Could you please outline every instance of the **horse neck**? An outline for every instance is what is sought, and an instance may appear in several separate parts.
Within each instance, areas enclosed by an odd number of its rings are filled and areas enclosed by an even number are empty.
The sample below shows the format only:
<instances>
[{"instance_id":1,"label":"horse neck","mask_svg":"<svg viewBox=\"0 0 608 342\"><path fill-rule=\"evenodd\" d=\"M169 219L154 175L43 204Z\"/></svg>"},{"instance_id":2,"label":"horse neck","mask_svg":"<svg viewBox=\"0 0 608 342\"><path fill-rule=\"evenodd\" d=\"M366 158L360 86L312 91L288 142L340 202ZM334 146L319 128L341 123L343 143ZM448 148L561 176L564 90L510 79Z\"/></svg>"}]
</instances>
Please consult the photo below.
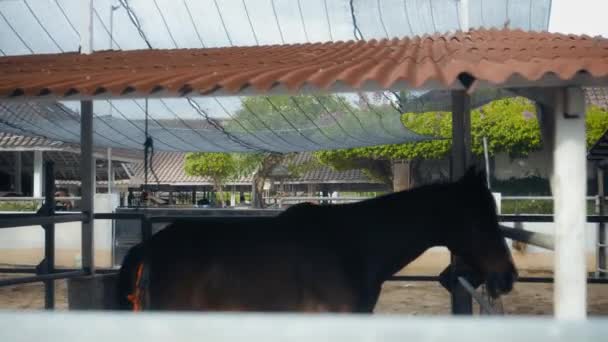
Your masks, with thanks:
<instances>
[{"instance_id":1,"label":"horse neck","mask_svg":"<svg viewBox=\"0 0 608 342\"><path fill-rule=\"evenodd\" d=\"M454 216L449 204L452 200L453 194L452 185L432 185L422 187L409 191L392 194L353 205L350 211L350 222L359 227L368 265L379 279L383 281L394 274L414 260L428 249L435 246L446 246L444 230L449 228L449 222Z\"/></svg>"}]
</instances>

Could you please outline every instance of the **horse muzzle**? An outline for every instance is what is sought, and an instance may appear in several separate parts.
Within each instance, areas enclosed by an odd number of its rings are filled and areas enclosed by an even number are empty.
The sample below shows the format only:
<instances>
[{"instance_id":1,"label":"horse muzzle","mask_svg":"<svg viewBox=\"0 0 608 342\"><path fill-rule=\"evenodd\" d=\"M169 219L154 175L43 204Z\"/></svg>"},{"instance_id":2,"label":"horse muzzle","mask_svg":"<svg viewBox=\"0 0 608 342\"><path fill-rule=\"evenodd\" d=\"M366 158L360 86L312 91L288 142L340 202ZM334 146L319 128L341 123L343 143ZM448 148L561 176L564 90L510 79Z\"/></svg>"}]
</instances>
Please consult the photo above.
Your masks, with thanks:
<instances>
[{"instance_id":1,"label":"horse muzzle","mask_svg":"<svg viewBox=\"0 0 608 342\"><path fill-rule=\"evenodd\" d=\"M518 274L514 267L512 267L506 272L491 272L486 274L485 276L467 267L459 267L455 270L451 264L439 275L439 280L442 286L448 290L451 294L453 287L458 283L458 277L464 277L474 288L478 288L482 284L486 284L487 291L492 298L496 298L511 291L516 280L517 280Z\"/></svg>"}]
</instances>

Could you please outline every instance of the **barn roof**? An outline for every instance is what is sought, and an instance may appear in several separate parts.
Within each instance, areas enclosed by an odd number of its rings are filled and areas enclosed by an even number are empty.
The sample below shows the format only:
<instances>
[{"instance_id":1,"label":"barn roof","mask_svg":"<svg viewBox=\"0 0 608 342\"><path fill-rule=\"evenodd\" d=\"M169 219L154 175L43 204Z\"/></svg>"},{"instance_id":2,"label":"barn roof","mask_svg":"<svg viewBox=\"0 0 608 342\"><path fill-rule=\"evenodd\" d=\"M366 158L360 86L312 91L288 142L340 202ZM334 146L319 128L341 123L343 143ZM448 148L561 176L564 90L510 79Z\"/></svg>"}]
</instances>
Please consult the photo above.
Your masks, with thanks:
<instances>
[{"instance_id":1,"label":"barn roof","mask_svg":"<svg viewBox=\"0 0 608 342\"><path fill-rule=\"evenodd\" d=\"M194 176L187 175L184 170L184 161L185 153L177 152L159 152L154 154L153 163L153 168L158 178L159 183L180 186L205 185L214 185L209 177ZM327 166L321 165L316 165L306 168L295 177L288 178L283 182L286 184L318 184L322 183L329 184L374 184L378 182L373 180L368 177L360 170L336 171ZM315 157L310 153L305 152L299 153L289 162L296 165L303 165L308 163ZM141 162L133 165L133 169L134 175L133 182L143 182L144 176L144 166ZM232 185L251 185L252 179L252 175L247 175L235 180L228 181L227 184ZM149 173L149 183L154 184L157 180Z\"/></svg>"},{"instance_id":2,"label":"barn roof","mask_svg":"<svg viewBox=\"0 0 608 342\"><path fill-rule=\"evenodd\" d=\"M123 51L102 51L87 55L72 53L0 57L0 98L87 98L203 95L221 93L225 94L266 93L274 89L295 92L309 88L321 90L351 90L405 88L463 88L476 81L499 87L506 87L514 81L531 82L550 76L556 81L571 80L582 73L593 79L608 78L608 40L603 38L505 29L501 30L478 30L400 39L276 45L265 46Z\"/></svg>"}]
</instances>

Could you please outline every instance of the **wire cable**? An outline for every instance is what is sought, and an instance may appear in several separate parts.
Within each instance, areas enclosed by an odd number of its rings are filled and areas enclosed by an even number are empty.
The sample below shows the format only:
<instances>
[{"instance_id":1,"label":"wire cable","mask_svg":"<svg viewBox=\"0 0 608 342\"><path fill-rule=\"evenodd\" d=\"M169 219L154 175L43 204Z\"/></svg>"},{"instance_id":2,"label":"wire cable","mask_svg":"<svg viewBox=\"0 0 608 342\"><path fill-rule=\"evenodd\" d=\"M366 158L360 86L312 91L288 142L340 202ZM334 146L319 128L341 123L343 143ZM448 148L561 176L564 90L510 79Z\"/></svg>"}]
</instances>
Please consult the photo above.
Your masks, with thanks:
<instances>
[{"instance_id":1,"label":"wire cable","mask_svg":"<svg viewBox=\"0 0 608 342\"><path fill-rule=\"evenodd\" d=\"M190 98L187 98L189 104L196 110L198 114L203 116L208 124L209 124L217 130L218 130L228 137L232 141L240 145L252 150L260 150L259 148L248 143L226 131L224 127L219 123L215 120L211 118L205 110L194 100Z\"/></svg>"},{"instance_id":2,"label":"wire cable","mask_svg":"<svg viewBox=\"0 0 608 342\"><path fill-rule=\"evenodd\" d=\"M67 15L63 7L59 2L59 0L54 0L54 1L62 14L62 15L75 34L80 38L80 34L78 30L75 27Z\"/></svg>"},{"instance_id":3,"label":"wire cable","mask_svg":"<svg viewBox=\"0 0 608 342\"><path fill-rule=\"evenodd\" d=\"M146 36L142 28L141 27L139 20L135 13L131 8L128 2L128 0L119 0L119 1L121 5L127 12L128 16L130 20L138 31L138 33L144 41L150 50L151 48L152 50L152 46Z\"/></svg>"},{"instance_id":4,"label":"wire cable","mask_svg":"<svg viewBox=\"0 0 608 342\"><path fill-rule=\"evenodd\" d=\"M273 146L272 144L267 142L245 127L241 122L231 115L231 114L223 104L215 97L212 97L215 101L229 118L240 126L244 131L257 139L264 144L268 146ZM270 152L274 152L272 150L266 149Z\"/></svg>"},{"instance_id":5,"label":"wire cable","mask_svg":"<svg viewBox=\"0 0 608 342\"><path fill-rule=\"evenodd\" d=\"M366 105L378 118L378 120L382 129L383 130L390 136L394 138L401 138L401 137L393 135L386 127L383 122L382 119L382 114L379 113L369 102L366 98L366 97L359 93L359 97Z\"/></svg>"},{"instance_id":6,"label":"wire cable","mask_svg":"<svg viewBox=\"0 0 608 342\"><path fill-rule=\"evenodd\" d=\"M323 0L324 4L325 14L328 27L329 37L330 35L330 41L333 41L333 37L331 24L329 16L328 8L327 4L327 0Z\"/></svg>"},{"instance_id":7,"label":"wire cable","mask_svg":"<svg viewBox=\"0 0 608 342\"><path fill-rule=\"evenodd\" d=\"M342 148L345 147L344 143L334 139L329 136L326 132L322 130L320 126L315 123L312 119L303 109L294 97L290 97L290 99L294 104L299 111L305 116L322 135L329 141L338 145L342 147Z\"/></svg>"},{"instance_id":8,"label":"wire cable","mask_svg":"<svg viewBox=\"0 0 608 342\"><path fill-rule=\"evenodd\" d=\"M69 117L73 119L75 121L80 125L80 117L75 113L71 111L68 111L63 105L59 103L55 103L55 107L56 107ZM101 138L106 140L110 142L110 145L119 146L121 146L125 148L132 148L124 144L116 141L107 137L107 136L101 134L94 130L93 133ZM99 121L99 119L94 113L94 117L98 119ZM121 133L121 135L123 135L124 136L125 135ZM106 124L104 120L104 124Z\"/></svg>"},{"instance_id":9,"label":"wire cable","mask_svg":"<svg viewBox=\"0 0 608 342\"><path fill-rule=\"evenodd\" d=\"M403 0L403 4L404 14L407 20L410 33L410 36L414 36L414 33L411 22L411 18L410 18L408 9L407 8L407 0ZM458 7L457 3L456 6ZM460 20L459 21L460 23Z\"/></svg>"},{"instance_id":10,"label":"wire cable","mask_svg":"<svg viewBox=\"0 0 608 342\"><path fill-rule=\"evenodd\" d=\"M45 114L41 112L37 109L35 105L30 104L30 108L35 112L37 113L39 117L43 118L54 126L63 131L73 136L79 140L80 139L80 135L71 131L68 130L63 126L53 121L55 120L49 120L46 116L45 118Z\"/></svg>"},{"instance_id":11,"label":"wire cable","mask_svg":"<svg viewBox=\"0 0 608 342\"><path fill-rule=\"evenodd\" d=\"M0 107L10 114L9 120L16 118L21 122L27 126L28 125L32 127L40 133L34 135L43 136L53 140L63 141L64 138L57 134L53 132L53 134L49 133L48 130L45 130L32 121L26 120L27 115L21 115L17 113L11 108L4 104L0 103ZM32 131L24 129L22 129L25 131Z\"/></svg>"},{"instance_id":12,"label":"wire cable","mask_svg":"<svg viewBox=\"0 0 608 342\"><path fill-rule=\"evenodd\" d=\"M183 3L185 7L189 17L190 21L201 44L204 49L206 46L202 37L194 20L190 9L188 5L186 0L183 0Z\"/></svg>"},{"instance_id":13,"label":"wire cable","mask_svg":"<svg viewBox=\"0 0 608 342\"><path fill-rule=\"evenodd\" d=\"M162 124L159 120L155 118L148 112L149 117L153 122L164 130L168 133L173 136L180 141L194 150L200 149L198 147L187 141L178 135L174 134L170 129L163 125ZM146 113L146 109L138 102L136 100L132 100L144 114ZM172 147L177 151L181 150L181 149L174 146Z\"/></svg>"},{"instance_id":14,"label":"wire cable","mask_svg":"<svg viewBox=\"0 0 608 342\"><path fill-rule=\"evenodd\" d=\"M152 118L153 121L160 127L168 133L174 136L188 145L192 146L190 147L194 147L196 146L190 144L176 135L165 127L158 121L156 119ZM99 15L95 9L94 8L94 12L107 34L110 36L110 33L102 18ZM169 147L176 150L180 150L180 149L173 145L163 141L159 139L160 142ZM132 100L141 110L145 113L144 109L136 100ZM119 49L121 49L120 45L114 40L113 40ZM116 109L115 105L114 107L111 103L112 109Z\"/></svg>"},{"instance_id":15,"label":"wire cable","mask_svg":"<svg viewBox=\"0 0 608 342\"><path fill-rule=\"evenodd\" d=\"M259 40L255 31L253 25L245 0L242 0L242 2L250 28L253 34L254 39L256 43L256 45L259 45ZM276 13L275 14L276 16Z\"/></svg>"},{"instance_id":16,"label":"wire cable","mask_svg":"<svg viewBox=\"0 0 608 342\"><path fill-rule=\"evenodd\" d=\"M385 35L388 40L390 36L387 29L386 25L384 21L383 14L381 7L380 0L377 0L377 8L380 22L385 34Z\"/></svg>"},{"instance_id":17,"label":"wire cable","mask_svg":"<svg viewBox=\"0 0 608 342\"><path fill-rule=\"evenodd\" d=\"M336 124L345 134L347 136L354 140L358 141L365 144L370 142L369 141L365 141L358 138L354 136L349 134L331 112L320 99L316 95L312 95L315 100L323 109L334 121ZM362 125L361 128L363 128Z\"/></svg>"},{"instance_id":18,"label":"wire cable","mask_svg":"<svg viewBox=\"0 0 608 342\"><path fill-rule=\"evenodd\" d=\"M285 44L285 42L283 34L280 23L279 22L278 16L276 11L275 4L274 0L271 0L271 5L274 16L277 26L280 36L282 44Z\"/></svg>"},{"instance_id":19,"label":"wire cable","mask_svg":"<svg viewBox=\"0 0 608 342\"><path fill-rule=\"evenodd\" d=\"M532 15L533 1L531 0L529 2L529 29L531 32L532 28Z\"/></svg>"},{"instance_id":20,"label":"wire cable","mask_svg":"<svg viewBox=\"0 0 608 342\"><path fill-rule=\"evenodd\" d=\"M284 142L286 144L290 146L295 147L299 149L303 149L303 147L298 145L294 143L289 142L279 135L273 129L269 127L267 123L260 118L244 101L240 98L242 106L251 114L255 117L261 122L265 129L266 129L280 140Z\"/></svg>"},{"instance_id":21,"label":"wire cable","mask_svg":"<svg viewBox=\"0 0 608 342\"><path fill-rule=\"evenodd\" d=\"M26 47L31 54L35 54L33 50L21 36L12 25L1 10L0 11L0 15L9 27L11 30L25 47Z\"/></svg>"},{"instance_id":22,"label":"wire cable","mask_svg":"<svg viewBox=\"0 0 608 342\"><path fill-rule=\"evenodd\" d=\"M367 136L374 136L378 137L373 133L368 131L364 126L361 120L352 109L349 105L345 103L343 99L339 97L336 97L338 101L347 112L353 116L358 123L362 130L365 134Z\"/></svg>"},{"instance_id":23,"label":"wire cable","mask_svg":"<svg viewBox=\"0 0 608 342\"><path fill-rule=\"evenodd\" d=\"M353 27L353 34L355 38L355 40L360 40L364 39L360 29L358 26L357 19L355 14L354 5L354 0L350 0L349 3L350 10Z\"/></svg>"},{"instance_id":24,"label":"wire cable","mask_svg":"<svg viewBox=\"0 0 608 342\"><path fill-rule=\"evenodd\" d=\"M232 46L233 44L232 40L226 25L225 22L218 5L217 0L214 0L214 4L217 12L219 16L221 23L225 32L230 45Z\"/></svg>"},{"instance_id":25,"label":"wire cable","mask_svg":"<svg viewBox=\"0 0 608 342\"><path fill-rule=\"evenodd\" d=\"M314 141L307 136L302 133L294 124L287 119L285 115L269 98L269 97L265 96L264 98L271 107L274 110L284 119L287 124L301 136L306 140L315 145L319 147L322 147L322 145Z\"/></svg>"},{"instance_id":26,"label":"wire cable","mask_svg":"<svg viewBox=\"0 0 608 342\"><path fill-rule=\"evenodd\" d=\"M438 31L436 25L434 17L434 8L432 2L433 1L429 1L430 12L432 27L433 25L433 31L434 33Z\"/></svg>"},{"instance_id":27,"label":"wire cable","mask_svg":"<svg viewBox=\"0 0 608 342\"><path fill-rule=\"evenodd\" d=\"M107 101L112 108L113 109L124 119L139 130L139 131L145 135L145 129L143 129L139 126L126 117L126 115L115 106L111 101L107 100ZM156 140L157 140L168 147L175 149L176 147L160 139L156 138Z\"/></svg>"},{"instance_id":28,"label":"wire cable","mask_svg":"<svg viewBox=\"0 0 608 342\"><path fill-rule=\"evenodd\" d=\"M309 39L307 30L304 18L301 4L301 0L297 0L297 2L300 18L302 26L306 41L309 42ZM351 4L352 2L352 0L351 0Z\"/></svg>"},{"instance_id":29,"label":"wire cable","mask_svg":"<svg viewBox=\"0 0 608 342\"><path fill-rule=\"evenodd\" d=\"M105 24L98 12L95 8L93 8L93 12L95 16L98 20L102 26L102 27L111 39L114 44L120 49L122 50L121 46L120 45L114 38L110 31Z\"/></svg>"},{"instance_id":30,"label":"wire cable","mask_svg":"<svg viewBox=\"0 0 608 342\"><path fill-rule=\"evenodd\" d=\"M153 0L153 2L157 10L166 29L169 35L171 40L176 48L180 48L179 47L169 27L165 17L162 12L156 0Z\"/></svg>"},{"instance_id":31,"label":"wire cable","mask_svg":"<svg viewBox=\"0 0 608 342\"><path fill-rule=\"evenodd\" d=\"M27 1L28 0L23 0L23 2L35 20L42 29L51 40L54 44L59 50L60 52L64 52L63 48L62 48L42 23L39 18L35 13Z\"/></svg>"},{"instance_id":32,"label":"wire cable","mask_svg":"<svg viewBox=\"0 0 608 342\"><path fill-rule=\"evenodd\" d=\"M203 140L207 142L211 145L215 147L222 152L225 148L223 146L219 145L208 138L201 134L198 130L191 126L185 121L172 109L168 105L163 99L159 99L162 105L172 114L184 125L190 129L196 134Z\"/></svg>"}]
</instances>

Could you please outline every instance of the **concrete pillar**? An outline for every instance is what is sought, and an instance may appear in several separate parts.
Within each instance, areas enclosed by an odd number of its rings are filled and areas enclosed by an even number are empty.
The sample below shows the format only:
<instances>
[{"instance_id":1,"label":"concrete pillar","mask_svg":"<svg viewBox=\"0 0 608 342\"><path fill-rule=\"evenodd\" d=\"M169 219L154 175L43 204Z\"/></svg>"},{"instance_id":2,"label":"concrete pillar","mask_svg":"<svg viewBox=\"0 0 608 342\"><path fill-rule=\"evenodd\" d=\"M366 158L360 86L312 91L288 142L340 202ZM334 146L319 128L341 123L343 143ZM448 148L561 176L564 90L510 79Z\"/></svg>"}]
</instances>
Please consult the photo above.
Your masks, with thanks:
<instances>
[{"instance_id":1,"label":"concrete pillar","mask_svg":"<svg viewBox=\"0 0 608 342\"><path fill-rule=\"evenodd\" d=\"M44 180L43 169L43 156L42 151L34 151L33 166L33 197L42 197L43 193L43 184Z\"/></svg>"},{"instance_id":2,"label":"concrete pillar","mask_svg":"<svg viewBox=\"0 0 608 342\"><path fill-rule=\"evenodd\" d=\"M563 88L555 91L554 102L552 107L553 113L545 113L553 116L555 121L553 131L554 142L553 146L553 171L551 177L551 185L554 198L555 245L555 264L554 303L555 317L563 319L584 319L586 315L586 277L585 240L587 172L586 150L585 111L585 101L584 94L581 88Z\"/></svg>"}]
</instances>

